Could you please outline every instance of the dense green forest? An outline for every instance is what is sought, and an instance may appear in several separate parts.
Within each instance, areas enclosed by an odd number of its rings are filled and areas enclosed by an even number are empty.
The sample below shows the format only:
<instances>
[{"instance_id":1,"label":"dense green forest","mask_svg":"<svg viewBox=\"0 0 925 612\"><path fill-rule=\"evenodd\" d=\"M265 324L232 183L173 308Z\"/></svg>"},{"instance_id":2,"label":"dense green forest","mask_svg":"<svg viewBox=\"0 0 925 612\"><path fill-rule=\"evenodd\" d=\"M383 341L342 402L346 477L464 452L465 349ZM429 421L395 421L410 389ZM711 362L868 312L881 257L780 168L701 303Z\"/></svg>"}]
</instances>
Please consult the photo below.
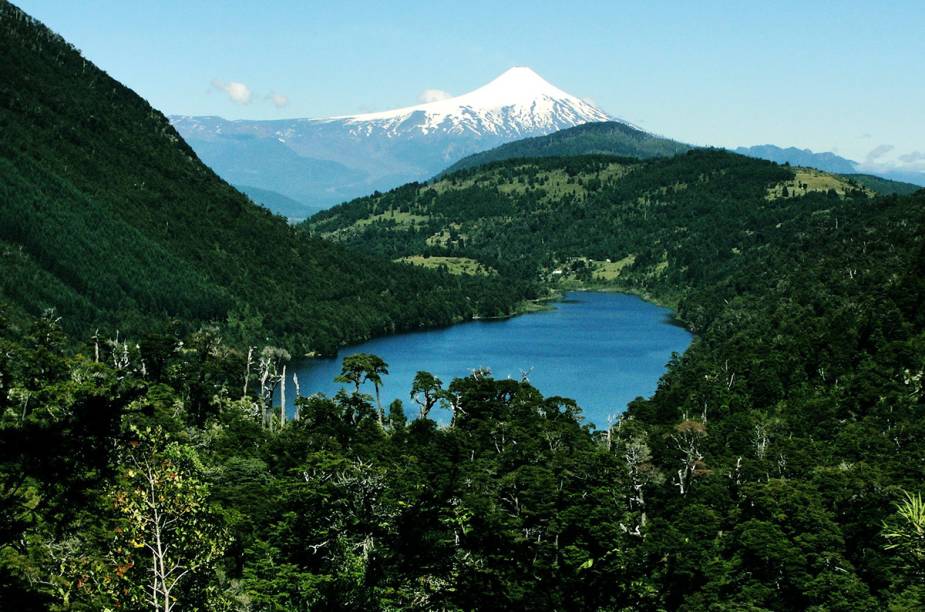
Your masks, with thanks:
<instances>
[{"instance_id":1,"label":"dense green forest","mask_svg":"<svg viewBox=\"0 0 925 612\"><path fill-rule=\"evenodd\" d=\"M911 183L887 179L877 176L865 174L845 174L843 177L870 189L879 194L888 195L909 195L923 188Z\"/></svg>"},{"instance_id":2,"label":"dense green forest","mask_svg":"<svg viewBox=\"0 0 925 612\"><path fill-rule=\"evenodd\" d=\"M724 266L752 248L765 248L767 238L788 231L809 208L824 216L846 201L868 201L875 192L848 179L807 169L791 168L718 150L703 149L668 158L643 161L602 155L508 160L454 173L427 184L410 184L384 194L375 194L319 213L303 225L306 231L370 253L394 259L418 256L425 258L453 257L471 259L506 278L533 279L547 286L620 288L652 296L675 307L681 291L727 274Z\"/></svg>"},{"instance_id":3,"label":"dense green forest","mask_svg":"<svg viewBox=\"0 0 925 612\"><path fill-rule=\"evenodd\" d=\"M189 336L146 336L137 347L109 344L70 354L55 319L39 318L25 336L7 333L2 353L3 390L3 597L22 608L143 608L151 582L181 607L207 609L462 609L487 607L589 609L918 609L923 601L922 505L925 320L920 307L925 296L924 196L809 200L786 219L751 231L765 235L735 257L692 260L696 282L672 293L699 337L690 350L671 364L654 397L634 402L625 416L606 432L582 427L579 407L565 398L543 398L527 381L493 380L488 371L443 383L421 372L408 396L421 415L408 422L400 405L380 414L371 396L388 366L365 355L345 362L344 377L357 385L332 398L300 397L298 419L284 423L268 415L264 385L278 378L279 355L265 350L255 364L208 328ZM182 580L157 583L158 533L172 546L164 561ZM436 410L449 412L451 425L439 428L431 418Z\"/></svg>"},{"instance_id":4,"label":"dense green forest","mask_svg":"<svg viewBox=\"0 0 925 612\"><path fill-rule=\"evenodd\" d=\"M706 149L654 160L589 156L504 161L361 199L317 216L297 230L253 205L201 166L158 113L80 58L72 48L8 4L0 4L4 62L1 75L3 278L0 305L0 610L604 609L667 610L913 610L925 608L925 385L925 193L882 197L856 181ZM580 407L566 398L545 397L526 380L495 380L485 369L449 382L420 371L406 397L419 416L409 420L402 404L379 408L375 396L389 366L371 354L344 359L345 390L332 399L301 388L295 419L279 413L271 398L291 349L509 308L514 300L568 287L601 287L633 291L671 305L698 336L689 350L670 363L654 397L635 400L621 420L605 431L583 426ZM388 260L439 261L435 271ZM462 261L476 272L451 274L449 263Z\"/></svg>"},{"instance_id":5,"label":"dense green forest","mask_svg":"<svg viewBox=\"0 0 925 612\"><path fill-rule=\"evenodd\" d=\"M653 135L621 122L614 121L586 124L558 131L548 135L524 139L501 145L492 149L465 157L451 166L444 174L484 165L493 162L519 158L548 157L602 154L639 158L666 157L689 151L691 146L666 138Z\"/></svg>"},{"instance_id":6,"label":"dense green forest","mask_svg":"<svg viewBox=\"0 0 925 612\"><path fill-rule=\"evenodd\" d=\"M130 335L176 323L189 330L208 323L221 324L238 343L266 337L297 352L333 352L340 343L390 331L452 322L480 314L505 314L530 290L524 287L499 286L491 279L468 279L394 265L300 235L284 221L252 203L201 163L160 112L90 63L62 39L5 2L0 5L0 134L0 252L4 273L0 278L0 299L10 306L9 318L17 324L55 307L67 331L85 339L98 331L113 338L117 331Z\"/></svg>"}]
</instances>

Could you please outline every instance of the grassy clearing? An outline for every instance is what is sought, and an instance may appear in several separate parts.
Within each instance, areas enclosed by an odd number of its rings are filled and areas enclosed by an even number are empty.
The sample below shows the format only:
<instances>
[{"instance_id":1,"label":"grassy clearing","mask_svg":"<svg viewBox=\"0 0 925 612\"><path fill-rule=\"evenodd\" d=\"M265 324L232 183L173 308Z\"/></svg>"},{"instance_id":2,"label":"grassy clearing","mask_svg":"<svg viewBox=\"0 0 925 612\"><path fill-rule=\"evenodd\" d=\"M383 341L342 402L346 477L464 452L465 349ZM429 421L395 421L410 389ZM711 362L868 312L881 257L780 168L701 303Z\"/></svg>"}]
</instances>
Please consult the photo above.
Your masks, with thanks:
<instances>
[{"instance_id":1,"label":"grassy clearing","mask_svg":"<svg viewBox=\"0 0 925 612\"><path fill-rule=\"evenodd\" d=\"M770 201L783 198L799 197L812 192L825 192L830 190L842 196L851 191L861 190L866 193L869 198L876 195L872 190L857 183L838 176L807 168L796 168L794 179L776 184L769 188L766 197Z\"/></svg>"},{"instance_id":2,"label":"grassy clearing","mask_svg":"<svg viewBox=\"0 0 925 612\"><path fill-rule=\"evenodd\" d=\"M393 222L397 228L406 228L418 224L423 224L431 220L429 216L410 213L390 209L384 212L361 219L349 226L330 231L324 231L325 226L336 224L336 219L328 219L319 224L312 224L312 229L320 232L322 237L334 239L334 240L359 233L366 227L378 222Z\"/></svg>"},{"instance_id":3,"label":"grassy clearing","mask_svg":"<svg viewBox=\"0 0 925 612\"><path fill-rule=\"evenodd\" d=\"M550 272L550 277L560 284L572 285L573 281L580 285L589 283L611 283L618 279L625 268L632 265L635 261L635 255L631 254L623 258L615 261L607 260L596 260L584 257L571 258Z\"/></svg>"},{"instance_id":4,"label":"grassy clearing","mask_svg":"<svg viewBox=\"0 0 925 612\"><path fill-rule=\"evenodd\" d=\"M425 215L420 215L391 209L381 213L359 220L350 227L355 228L361 228L380 221L386 222L390 221L401 227L405 227L430 221L430 217Z\"/></svg>"},{"instance_id":5,"label":"grassy clearing","mask_svg":"<svg viewBox=\"0 0 925 612\"><path fill-rule=\"evenodd\" d=\"M617 261L601 261L591 260L593 267L593 274L593 279L607 282L616 280L620 275L623 269L632 265L635 261L635 255L631 254Z\"/></svg>"},{"instance_id":6,"label":"grassy clearing","mask_svg":"<svg viewBox=\"0 0 925 612\"><path fill-rule=\"evenodd\" d=\"M495 274L495 270L482 264L476 260L464 257L434 256L426 257L417 255L399 258L394 261L430 268L445 268L451 274L481 275L485 276Z\"/></svg>"},{"instance_id":7,"label":"grassy clearing","mask_svg":"<svg viewBox=\"0 0 925 612\"><path fill-rule=\"evenodd\" d=\"M558 199L567 196L583 195L586 191L580 182L574 180L570 182L567 174L563 169L538 173L533 180L533 187L526 177L521 180L516 180L498 185L498 190L505 194L522 194L527 192L530 188L542 188L545 193L543 200Z\"/></svg>"},{"instance_id":8,"label":"grassy clearing","mask_svg":"<svg viewBox=\"0 0 925 612\"><path fill-rule=\"evenodd\" d=\"M655 267L654 266L654 271L655 275L659 275L663 273L668 268L669 264L667 258L663 258L663 260L657 263Z\"/></svg>"},{"instance_id":9,"label":"grassy clearing","mask_svg":"<svg viewBox=\"0 0 925 612\"><path fill-rule=\"evenodd\" d=\"M449 226L428 237L425 241L428 246L433 246L448 247L453 240L451 230L456 233L458 238L464 240L468 240L468 235L459 233L462 225L457 223L451 223Z\"/></svg>"}]
</instances>

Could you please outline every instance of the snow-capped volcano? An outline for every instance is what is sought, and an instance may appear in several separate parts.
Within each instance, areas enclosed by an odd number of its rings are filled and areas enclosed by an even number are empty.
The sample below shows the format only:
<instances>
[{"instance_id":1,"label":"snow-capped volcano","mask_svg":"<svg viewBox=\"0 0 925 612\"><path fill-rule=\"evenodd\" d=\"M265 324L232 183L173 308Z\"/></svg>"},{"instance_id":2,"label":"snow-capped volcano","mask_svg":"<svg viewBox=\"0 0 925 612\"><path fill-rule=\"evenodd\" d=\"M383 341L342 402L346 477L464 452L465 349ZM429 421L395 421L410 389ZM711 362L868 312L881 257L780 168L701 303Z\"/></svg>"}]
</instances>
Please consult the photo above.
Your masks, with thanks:
<instances>
[{"instance_id":1,"label":"snow-capped volcano","mask_svg":"<svg viewBox=\"0 0 925 612\"><path fill-rule=\"evenodd\" d=\"M436 131L459 134L469 133L477 135L519 135L545 133L590 122L610 120L607 113L549 83L528 67L513 67L482 87L463 95L428 103L381 112L331 118L336 121L344 121L349 125L373 130L378 128L391 132L417 130L425 134Z\"/></svg>"},{"instance_id":2,"label":"snow-capped volcano","mask_svg":"<svg viewBox=\"0 0 925 612\"><path fill-rule=\"evenodd\" d=\"M231 183L276 192L312 206L329 205L377 190L385 190L406 182L430 178L463 157L521 138L544 135L586 123L613 120L606 112L550 84L528 67L513 67L480 88L459 96L387 111L321 119L299 119L264 121L230 121L217 117L173 116L170 120L206 164Z\"/></svg>"}]
</instances>

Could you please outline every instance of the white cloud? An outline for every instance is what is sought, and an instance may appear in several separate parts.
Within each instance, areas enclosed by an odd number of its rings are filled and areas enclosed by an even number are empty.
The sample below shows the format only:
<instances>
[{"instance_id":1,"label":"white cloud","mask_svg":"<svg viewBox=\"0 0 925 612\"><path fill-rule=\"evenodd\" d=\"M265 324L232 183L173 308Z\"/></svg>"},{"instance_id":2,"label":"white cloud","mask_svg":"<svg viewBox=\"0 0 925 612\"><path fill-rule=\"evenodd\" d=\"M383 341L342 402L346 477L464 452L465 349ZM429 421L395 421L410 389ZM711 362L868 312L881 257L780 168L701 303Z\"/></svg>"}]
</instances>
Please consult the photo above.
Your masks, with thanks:
<instances>
[{"instance_id":1,"label":"white cloud","mask_svg":"<svg viewBox=\"0 0 925 612\"><path fill-rule=\"evenodd\" d=\"M882 157L894 149L894 145L885 144L881 144L870 151L866 156L865 163L870 164L875 163L878 159Z\"/></svg>"},{"instance_id":2,"label":"white cloud","mask_svg":"<svg viewBox=\"0 0 925 612\"><path fill-rule=\"evenodd\" d=\"M900 155L898 159L902 162L910 164L925 161L925 152L914 151L903 155Z\"/></svg>"},{"instance_id":3,"label":"white cloud","mask_svg":"<svg viewBox=\"0 0 925 612\"><path fill-rule=\"evenodd\" d=\"M437 89L427 89L419 94L418 98L420 102L427 103L434 102L447 99L452 97L451 93Z\"/></svg>"},{"instance_id":4,"label":"white cloud","mask_svg":"<svg viewBox=\"0 0 925 612\"><path fill-rule=\"evenodd\" d=\"M925 172L925 152L915 150L900 154L896 151L896 147L886 144L881 144L870 151L860 165L861 169L870 172L887 172L891 171L912 172Z\"/></svg>"},{"instance_id":5,"label":"white cloud","mask_svg":"<svg viewBox=\"0 0 925 612\"><path fill-rule=\"evenodd\" d=\"M276 93L273 93L268 96L268 98L278 110L285 107L288 105L289 101L288 97L284 95Z\"/></svg>"},{"instance_id":6,"label":"white cloud","mask_svg":"<svg viewBox=\"0 0 925 612\"><path fill-rule=\"evenodd\" d=\"M228 95L230 100L241 105L247 104L251 101L252 93L249 87L243 83L232 81L226 83L217 79L212 81L212 85L215 89L223 91Z\"/></svg>"}]
</instances>

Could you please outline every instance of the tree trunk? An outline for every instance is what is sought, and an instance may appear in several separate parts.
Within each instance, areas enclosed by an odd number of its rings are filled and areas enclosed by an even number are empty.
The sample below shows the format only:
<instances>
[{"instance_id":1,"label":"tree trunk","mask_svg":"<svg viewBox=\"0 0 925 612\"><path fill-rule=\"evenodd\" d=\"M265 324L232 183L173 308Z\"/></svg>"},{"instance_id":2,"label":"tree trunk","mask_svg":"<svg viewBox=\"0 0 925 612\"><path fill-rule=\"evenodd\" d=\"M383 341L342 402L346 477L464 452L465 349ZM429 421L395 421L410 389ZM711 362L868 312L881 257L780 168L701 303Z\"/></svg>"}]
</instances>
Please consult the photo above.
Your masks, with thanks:
<instances>
[{"instance_id":1,"label":"tree trunk","mask_svg":"<svg viewBox=\"0 0 925 612\"><path fill-rule=\"evenodd\" d=\"M249 347L247 356L246 369L243 388L243 393L242 398L246 398L247 396L250 373L252 363L253 351L253 347Z\"/></svg>"},{"instance_id":2,"label":"tree trunk","mask_svg":"<svg viewBox=\"0 0 925 612\"><path fill-rule=\"evenodd\" d=\"M285 424L286 420L286 365L283 365L282 369L281 384L281 396L280 419L280 429Z\"/></svg>"},{"instance_id":3,"label":"tree trunk","mask_svg":"<svg viewBox=\"0 0 925 612\"><path fill-rule=\"evenodd\" d=\"M295 389L295 401L294 420L299 420L299 406L298 402L301 396L300 389L299 381L297 373L293 373L293 381Z\"/></svg>"}]
</instances>

